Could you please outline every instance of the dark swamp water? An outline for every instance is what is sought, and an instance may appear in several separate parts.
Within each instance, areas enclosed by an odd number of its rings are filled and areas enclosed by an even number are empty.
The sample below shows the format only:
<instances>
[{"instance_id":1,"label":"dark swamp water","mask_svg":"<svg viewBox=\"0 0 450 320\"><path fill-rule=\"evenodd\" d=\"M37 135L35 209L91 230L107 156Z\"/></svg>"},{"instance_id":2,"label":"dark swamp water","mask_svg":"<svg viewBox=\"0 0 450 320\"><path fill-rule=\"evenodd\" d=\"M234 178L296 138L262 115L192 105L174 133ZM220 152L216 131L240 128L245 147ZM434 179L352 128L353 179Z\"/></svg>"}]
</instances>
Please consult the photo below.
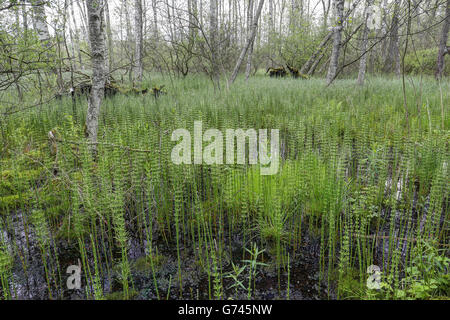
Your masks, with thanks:
<instances>
[{"instance_id":1,"label":"dark swamp water","mask_svg":"<svg viewBox=\"0 0 450 320\"><path fill-rule=\"evenodd\" d=\"M38 236L31 223L24 220L29 216L19 211L8 216L0 225L0 236L9 251L14 258L9 279L10 299L92 299L94 290L93 277L95 266L91 242L87 239L84 246L86 261L82 262L81 289L67 289L67 280L70 275L65 272L69 266L80 264L81 256L79 243L50 237L45 254L40 248ZM127 255L130 267L129 288L129 298L141 300L150 299L214 299L214 279L198 261L198 249L179 243L180 263L179 267L176 241L166 242L156 230L152 242L152 253L156 260L153 271L147 259L147 240L135 238L133 232L128 233ZM267 249L258 258L257 262L268 263L269 267L257 267L257 277L252 280L255 288L251 293L251 299L267 300L288 298L287 284L289 283L289 299L298 300L336 299L336 283L327 281L327 257L321 257L320 235L312 235L306 230L302 230L301 243L295 248L284 245L290 257L289 272L283 266L277 269L275 247L265 244L258 244L259 249ZM121 259L121 251L99 238L97 258L101 291L106 299L123 299L123 290L118 265ZM250 240L244 241L242 234L224 232L223 245L219 268L224 276L233 271L232 264L243 266L243 260L248 260L249 256L244 249L250 246ZM231 286L236 282L229 277L222 277L223 298L247 299L247 290L243 288L237 290ZM375 243L374 262L384 268L389 262L389 241L380 241ZM407 238L395 242L404 259L406 253ZM238 279L248 288L248 269L244 269ZM420 228L421 221L411 221L407 228ZM401 230L400 215L395 220L394 230ZM389 234L389 225L379 231L380 237ZM324 274L320 277L320 260L325 263ZM392 213L384 210L383 215L389 217ZM4 295L0 286L0 295Z\"/></svg>"},{"instance_id":2,"label":"dark swamp water","mask_svg":"<svg viewBox=\"0 0 450 320\"><path fill-rule=\"evenodd\" d=\"M88 268L93 275L95 266L89 241L84 244L88 259L85 264L81 262L79 244L73 241L51 239L48 244L48 251L43 254L35 231L30 224L24 223L24 215L18 212L10 216L7 226L1 230L1 237L7 242L7 248L14 257L9 284L11 299L87 299L93 296L87 294L87 286L93 291L93 280L84 269ZM213 275L208 280L208 274L198 262L194 248L180 244L181 278L178 269L177 249L175 243L163 241L158 234L153 240L153 250L157 251L158 260L154 265L154 273L146 257L147 241L134 238L130 232L127 252L130 266L129 297L134 299L160 299L205 299L214 298L214 290ZM297 250L290 249L289 278L289 299L302 300L331 299L335 298L333 291L328 291L325 281L319 281L319 265L320 247L319 238L310 236L305 233ZM253 281L255 288L251 293L251 298L264 300L279 299L287 299L288 271L281 266L279 273L276 267L274 250L266 250L256 260L270 265L257 268L257 275ZM123 290L118 268L107 261L119 261L121 252L114 248L109 248L108 243L104 243L99 246L102 250L98 253L98 267L102 292L107 299L121 299ZM244 266L242 261L250 258L243 248L249 244L244 244L242 234L225 237L220 266L223 276L232 271L232 261L235 265ZM81 289L67 289L67 280L70 275L66 273L68 266L82 264ZM247 299L247 290L240 287L236 294L235 288L231 287L234 282L231 278L223 277L223 297L238 299ZM248 284L248 269L246 268L238 278L247 289Z\"/></svg>"}]
</instances>

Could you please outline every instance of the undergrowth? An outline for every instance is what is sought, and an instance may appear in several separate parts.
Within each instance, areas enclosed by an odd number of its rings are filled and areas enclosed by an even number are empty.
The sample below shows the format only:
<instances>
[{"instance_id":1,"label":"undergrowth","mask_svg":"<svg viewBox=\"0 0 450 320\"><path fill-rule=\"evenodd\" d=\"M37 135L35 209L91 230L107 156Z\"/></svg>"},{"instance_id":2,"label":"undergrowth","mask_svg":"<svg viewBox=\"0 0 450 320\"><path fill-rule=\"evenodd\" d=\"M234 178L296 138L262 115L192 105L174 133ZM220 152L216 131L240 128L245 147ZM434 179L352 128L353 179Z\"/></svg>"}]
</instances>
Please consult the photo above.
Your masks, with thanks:
<instances>
[{"instance_id":1,"label":"undergrowth","mask_svg":"<svg viewBox=\"0 0 450 320\"><path fill-rule=\"evenodd\" d=\"M327 89L322 80L280 80L257 77L247 84L240 80L232 88L213 93L213 87L205 77L192 77L184 80L152 79L166 85L167 95L159 97L117 95L104 101L99 122L98 161L93 160L84 136L86 97L77 98L76 106L67 98L0 119L1 130L0 215L0 270L2 299L15 298L11 265L26 261L27 250L15 244L14 230L19 222L34 237L40 249L49 298L63 298L65 265L60 265L55 247L61 240L75 244L81 261L87 298L134 298L139 290L132 279L134 268L152 274L155 293L162 299L169 296L171 286L181 298L184 289L183 252L187 247L194 248L196 264L207 279L207 297L221 299L245 294L251 299L258 268L274 267L277 271L280 297L289 296L289 286L282 274L291 272L290 263L301 246L304 232L320 238L320 281L335 289L338 298L430 298L448 295L448 248L449 116L442 118L444 110L448 115L449 95L440 96L438 83L424 79L420 94L408 85L407 96L409 119L405 118L400 80L370 79L365 87L357 88L353 81L342 80ZM172 148L171 133L181 127L193 132L193 122L202 120L204 129L280 129L282 161L277 176L261 176L257 165L174 165L170 158ZM158 251L157 241L174 248L177 261L176 270L170 274L169 293L159 290L158 273L164 258ZM377 291L366 289L367 270L370 265L379 265L382 271L382 288ZM232 254L228 239L237 233L244 240L240 257L225 269L225 262ZM145 260L131 261L129 249L131 238L145 248ZM104 279L116 279L119 289L105 292ZM269 258L258 261L258 256L265 250ZM449 82L443 82L442 91L449 92ZM49 130L56 138L49 141Z\"/></svg>"}]
</instances>

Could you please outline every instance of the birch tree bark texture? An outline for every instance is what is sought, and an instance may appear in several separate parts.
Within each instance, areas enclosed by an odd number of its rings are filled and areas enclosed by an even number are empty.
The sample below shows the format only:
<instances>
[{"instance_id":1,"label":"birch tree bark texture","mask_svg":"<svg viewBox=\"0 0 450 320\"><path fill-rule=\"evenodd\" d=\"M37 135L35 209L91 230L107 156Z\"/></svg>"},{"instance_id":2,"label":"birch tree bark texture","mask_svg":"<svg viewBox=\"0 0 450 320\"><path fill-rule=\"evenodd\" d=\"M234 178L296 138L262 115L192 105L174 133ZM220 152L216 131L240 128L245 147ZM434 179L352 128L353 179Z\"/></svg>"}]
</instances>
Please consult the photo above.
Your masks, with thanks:
<instances>
[{"instance_id":1,"label":"birch tree bark texture","mask_svg":"<svg viewBox=\"0 0 450 320\"><path fill-rule=\"evenodd\" d=\"M336 76L340 54L342 33L343 26L344 20L343 22L344 10L344 0L334 0L336 19L335 25L333 27L333 46L330 61L329 67L326 79L327 81L327 85L331 84Z\"/></svg>"},{"instance_id":2,"label":"birch tree bark texture","mask_svg":"<svg viewBox=\"0 0 450 320\"><path fill-rule=\"evenodd\" d=\"M136 33L135 56L136 56L135 63L135 78L137 82L141 82L143 74L143 53L142 55L143 47L143 19L142 4L142 0L135 0L135 27Z\"/></svg>"},{"instance_id":3,"label":"birch tree bark texture","mask_svg":"<svg viewBox=\"0 0 450 320\"><path fill-rule=\"evenodd\" d=\"M92 79L92 87L90 97L88 103L88 107L86 119L86 125L87 137L91 145L91 150L95 156L97 152L97 148L98 120L100 111L100 107L104 96L104 92L106 68L106 45L104 27L104 12L105 0L86 0L87 11L88 15L88 24L91 53L92 70L93 74Z\"/></svg>"}]
</instances>

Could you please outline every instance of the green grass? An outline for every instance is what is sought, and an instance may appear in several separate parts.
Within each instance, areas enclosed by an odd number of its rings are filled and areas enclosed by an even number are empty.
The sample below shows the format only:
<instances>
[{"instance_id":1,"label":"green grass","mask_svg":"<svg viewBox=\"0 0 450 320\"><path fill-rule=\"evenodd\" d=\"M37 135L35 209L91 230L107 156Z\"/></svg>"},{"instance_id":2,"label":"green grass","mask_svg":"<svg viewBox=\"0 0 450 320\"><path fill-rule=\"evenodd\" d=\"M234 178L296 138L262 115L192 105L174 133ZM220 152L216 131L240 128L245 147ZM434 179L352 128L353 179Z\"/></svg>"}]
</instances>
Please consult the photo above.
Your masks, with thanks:
<instances>
[{"instance_id":1,"label":"green grass","mask_svg":"<svg viewBox=\"0 0 450 320\"><path fill-rule=\"evenodd\" d=\"M199 267L208 279L208 297L227 298L222 290L224 270L224 253L231 250L224 239L231 234L242 234L245 242L256 241L259 249L274 252L272 263L278 271L278 285L284 296L288 285L281 280L281 273L290 269L288 254L302 245L302 229L321 238L320 259L321 279L332 287L341 280L341 297L365 296L366 267L374 263L375 246L374 235L381 235L388 248L383 276L391 281L392 290L401 290L403 270L410 263L411 257L401 258L396 239L405 237L408 252L412 251L419 236L448 245L449 118L450 82L442 82L443 101L437 82L426 78L419 93L419 79L413 78L417 91L407 84L408 122L405 117L401 80L372 78L360 89L353 80L340 80L327 89L323 80L283 80L257 76L246 84L241 78L230 88L216 93L208 79L198 76L172 80L155 75L147 85L166 85L168 94L160 97L121 95L106 99L102 106L99 131L98 162L93 161L85 141L83 128L87 103L85 98L78 99L74 115L71 99L64 99L0 119L2 128L0 188L0 227L10 230L9 216L19 211L38 233L44 256L54 255L47 240L63 238L78 244L87 282L94 283L119 272L121 291L113 297L131 298L137 292L130 269L128 240L132 234L149 253L156 252L155 235L175 250L177 269L171 276L173 284L180 283L177 294L182 295L183 267L183 247L194 247ZM203 129L252 128L280 129L283 158L276 176L260 176L257 167L246 165L174 165L169 158L175 142L171 142L171 132L179 127L193 131L193 122L203 120ZM53 259L44 260L49 287L63 287L65 282L56 273ZM153 273L156 284L159 270L158 261L146 260L137 264ZM50 129L62 140L55 155L47 143ZM10 271L5 269L1 274L4 297L10 297ZM98 287L86 289L88 299L101 296ZM10 254L19 256L17 248Z\"/></svg>"}]
</instances>

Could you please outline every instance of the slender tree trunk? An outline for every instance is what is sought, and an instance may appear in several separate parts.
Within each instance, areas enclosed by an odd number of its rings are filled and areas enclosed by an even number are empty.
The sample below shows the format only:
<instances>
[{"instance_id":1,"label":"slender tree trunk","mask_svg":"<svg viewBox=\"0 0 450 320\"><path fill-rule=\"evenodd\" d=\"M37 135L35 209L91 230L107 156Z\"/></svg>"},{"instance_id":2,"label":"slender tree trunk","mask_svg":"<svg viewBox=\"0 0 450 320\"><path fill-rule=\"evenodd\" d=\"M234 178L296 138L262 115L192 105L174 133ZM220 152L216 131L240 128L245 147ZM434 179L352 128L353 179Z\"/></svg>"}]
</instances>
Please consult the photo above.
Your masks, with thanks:
<instances>
[{"instance_id":1,"label":"slender tree trunk","mask_svg":"<svg viewBox=\"0 0 450 320\"><path fill-rule=\"evenodd\" d=\"M368 54L366 53L368 42L368 36L369 32L368 25L368 19L370 14L369 9L372 4L372 0L366 0L366 5L364 15L364 23L363 34L362 38L361 51L363 54L360 61L358 77L358 82L359 86L364 84L366 69L367 62L367 58Z\"/></svg>"},{"instance_id":2,"label":"slender tree trunk","mask_svg":"<svg viewBox=\"0 0 450 320\"><path fill-rule=\"evenodd\" d=\"M72 46L76 52L78 56L78 61L81 68L83 66L82 61L82 56L80 50L80 39L79 32L78 28L74 11L73 1L70 1L70 14L72 17L73 29L74 27L73 34L74 40L72 44ZM74 66L76 66L75 62L74 61Z\"/></svg>"},{"instance_id":3,"label":"slender tree trunk","mask_svg":"<svg viewBox=\"0 0 450 320\"><path fill-rule=\"evenodd\" d=\"M13 9L15 13L16 23L16 37L18 37L18 38L25 34L25 29L21 30L20 21L20 15L19 8L17 7ZM18 80L16 80L15 83L16 88L19 100L20 101L24 100L23 99L22 91L19 84ZM15 79L17 79L20 77L14 72L13 74ZM11 66L12 64L10 60Z\"/></svg>"},{"instance_id":4,"label":"slender tree trunk","mask_svg":"<svg viewBox=\"0 0 450 320\"><path fill-rule=\"evenodd\" d=\"M295 32L295 29L298 24L297 21L301 18L299 14L300 13L298 0L291 0L291 4L289 16L289 29L291 33Z\"/></svg>"},{"instance_id":5,"label":"slender tree trunk","mask_svg":"<svg viewBox=\"0 0 450 320\"><path fill-rule=\"evenodd\" d=\"M189 0L188 3L188 7L189 35L189 51L191 51L195 43L197 35L198 21L198 13L197 0Z\"/></svg>"},{"instance_id":6,"label":"slender tree trunk","mask_svg":"<svg viewBox=\"0 0 450 320\"><path fill-rule=\"evenodd\" d=\"M88 17L89 35L90 41L92 66L93 70L92 87L88 107L86 119L86 129L89 141L92 143L92 150L95 157L97 149L96 147L98 130L98 120L100 112L100 108L104 95L105 78L106 48L104 29L104 12L105 0L86 0Z\"/></svg>"},{"instance_id":7,"label":"slender tree trunk","mask_svg":"<svg viewBox=\"0 0 450 320\"><path fill-rule=\"evenodd\" d=\"M251 69L252 54L253 54L254 41L252 41L248 50L247 64L246 67L246 80L247 82L250 75ZM253 0L249 0L248 16L248 20L247 37L250 37L252 28L253 20Z\"/></svg>"},{"instance_id":8,"label":"slender tree trunk","mask_svg":"<svg viewBox=\"0 0 450 320\"><path fill-rule=\"evenodd\" d=\"M142 0L135 0L135 24L136 40L135 55L136 65L135 76L137 81L140 82L142 81L143 69L143 35L142 12Z\"/></svg>"},{"instance_id":9,"label":"slender tree trunk","mask_svg":"<svg viewBox=\"0 0 450 320\"><path fill-rule=\"evenodd\" d=\"M238 15L237 0L232 0L233 2L233 38L234 42L237 42L238 36L237 25L238 27Z\"/></svg>"},{"instance_id":10,"label":"slender tree trunk","mask_svg":"<svg viewBox=\"0 0 450 320\"><path fill-rule=\"evenodd\" d=\"M81 20L81 24L82 33L85 39L89 42L90 40L89 41L88 26L88 19L86 16L86 10L85 3L83 0L83 5L81 5L80 0L74 0L77 5L82 19Z\"/></svg>"},{"instance_id":11,"label":"slender tree trunk","mask_svg":"<svg viewBox=\"0 0 450 320\"><path fill-rule=\"evenodd\" d=\"M323 18L323 29L326 30L327 30L328 26L328 22L329 12L331 5L331 0L326 0L328 1L322 0L323 12L324 17Z\"/></svg>"},{"instance_id":12,"label":"slender tree trunk","mask_svg":"<svg viewBox=\"0 0 450 320\"><path fill-rule=\"evenodd\" d=\"M108 64L107 69L110 73L113 68L113 56L114 52L113 43L112 28L111 30L110 13L108 3L108 1L105 1L105 9L104 7L106 22L106 27L108 50L107 49L108 58L107 62Z\"/></svg>"},{"instance_id":13,"label":"slender tree trunk","mask_svg":"<svg viewBox=\"0 0 450 320\"><path fill-rule=\"evenodd\" d=\"M153 18L154 22L153 20L154 26L153 24L154 31L153 29L154 34L154 38L156 42L158 39L158 24L157 7L157 0L152 0L152 4Z\"/></svg>"},{"instance_id":14,"label":"slender tree trunk","mask_svg":"<svg viewBox=\"0 0 450 320\"><path fill-rule=\"evenodd\" d=\"M57 77L57 85L60 93L64 92L64 83L62 71L63 65L63 55L61 43L65 43L66 39L65 38L66 34L65 30L66 26L66 7L61 8L58 3L57 11L57 15L61 15L63 19L56 19L55 24L54 31L55 29L56 51L56 55L57 59L54 64L56 64L55 69Z\"/></svg>"},{"instance_id":15,"label":"slender tree trunk","mask_svg":"<svg viewBox=\"0 0 450 320\"><path fill-rule=\"evenodd\" d=\"M285 0L283 0L281 1L280 10L279 27L279 31L278 31L281 35L283 32L283 26L284 18L283 20L284 15L284 11L286 7L286 3Z\"/></svg>"},{"instance_id":16,"label":"slender tree trunk","mask_svg":"<svg viewBox=\"0 0 450 320\"><path fill-rule=\"evenodd\" d=\"M210 35L210 42L211 58L212 70L211 74L215 85L219 86L219 76L218 53L218 43L217 39L218 31L218 0L210 0L210 30L209 29Z\"/></svg>"},{"instance_id":17,"label":"slender tree trunk","mask_svg":"<svg viewBox=\"0 0 450 320\"><path fill-rule=\"evenodd\" d=\"M194 30L195 32L194 25L194 19L193 0L188 0L187 4L188 20L189 24L188 28L189 32L189 39L190 43L193 39L194 37Z\"/></svg>"},{"instance_id":18,"label":"slender tree trunk","mask_svg":"<svg viewBox=\"0 0 450 320\"><path fill-rule=\"evenodd\" d=\"M247 40L246 44L242 50L236 64L231 77L228 84L232 84L235 80L237 76L238 72L247 52L249 49L256 36L258 24L258 21L261 14L264 2L264 0L260 0L256 14L253 20L252 32L251 33Z\"/></svg>"},{"instance_id":19,"label":"slender tree trunk","mask_svg":"<svg viewBox=\"0 0 450 320\"><path fill-rule=\"evenodd\" d=\"M269 54L269 56L272 60L274 50L273 46L274 46L273 42L274 30L274 0L269 0L268 9L268 22L267 35L267 39Z\"/></svg>"},{"instance_id":20,"label":"slender tree trunk","mask_svg":"<svg viewBox=\"0 0 450 320\"><path fill-rule=\"evenodd\" d=\"M26 40L28 36L28 16L26 8L26 0L24 0L22 6L21 5L22 19L23 27L25 40Z\"/></svg>"},{"instance_id":21,"label":"slender tree trunk","mask_svg":"<svg viewBox=\"0 0 450 320\"><path fill-rule=\"evenodd\" d=\"M324 55L324 50L325 50L329 40L335 35L334 28L333 31L328 32L327 34L318 46L316 50L313 54L308 60L302 67L300 71L301 73L311 75L309 74L313 74L318 64ZM359 2L357 0L346 13L342 20L346 21L351 14L355 9ZM327 16L330 6L330 1L328 1L328 6L326 6L324 1L322 1L324 8L324 15L326 11ZM323 17L327 20L328 18ZM325 12L325 7L327 9Z\"/></svg>"},{"instance_id":22,"label":"slender tree trunk","mask_svg":"<svg viewBox=\"0 0 450 320\"><path fill-rule=\"evenodd\" d=\"M126 50L125 50L130 59L130 64L128 70L128 77L130 82L134 81L133 80L133 76L134 56L134 49L132 46L133 40L130 17L128 2L127 0L122 0L122 9L125 15L126 42Z\"/></svg>"},{"instance_id":23,"label":"slender tree trunk","mask_svg":"<svg viewBox=\"0 0 450 320\"><path fill-rule=\"evenodd\" d=\"M340 53L343 24L344 23L343 19L344 15L344 0L335 0L336 22L334 28L334 36L332 53L328 71L327 76L327 84L330 85L334 79L337 71Z\"/></svg>"},{"instance_id":24,"label":"slender tree trunk","mask_svg":"<svg viewBox=\"0 0 450 320\"><path fill-rule=\"evenodd\" d=\"M401 72L400 67L400 60L399 41L399 37L398 33L399 27L399 11L401 3L401 0L395 0L394 6L394 10L391 25L390 37L389 42L389 46L387 50L387 54L384 67L384 72L389 73L395 71L396 75L400 76Z\"/></svg>"},{"instance_id":25,"label":"slender tree trunk","mask_svg":"<svg viewBox=\"0 0 450 320\"><path fill-rule=\"evenodd\" d=\"M333 34L331 31L322 41L319 45L315 52L313 54L308 60L302 67L300 71L300 72L304 74L308 73L311 68L311 67L320 55L322 55L326 45L331 38Z\"/></svg>"},{"instance_id":26,"label":"slender tree trunk","mask_svg":"<svg viewBox=\"0 0 450 320\"><path fill-rule=\"evenodd\" d=\"M445 13L446 17L445 21L443 22L443 26L440 40L439 47L437 62L437 66L436 73L435 72L436 79L441 79L443 75L445 67L445 59L444 59L446 54L450 54L449 49L447 45L448 36L450 25L450 0L447 0Z\"/></svg>"},{"instance_id":27,"label":"slender tree trunk","mask_svg":"<svg viewBox=\"0 0 450 320\"><path fill-rule=\"evenodd\" d=\"M325 54L325 51L324 51L320 54L321 55L317 57L315 61L312 65L310 69L308 70L307 75L310 76L314 75L315 71L318 66L320 62L323 58Z\"/></svg>"}]
</instances>

